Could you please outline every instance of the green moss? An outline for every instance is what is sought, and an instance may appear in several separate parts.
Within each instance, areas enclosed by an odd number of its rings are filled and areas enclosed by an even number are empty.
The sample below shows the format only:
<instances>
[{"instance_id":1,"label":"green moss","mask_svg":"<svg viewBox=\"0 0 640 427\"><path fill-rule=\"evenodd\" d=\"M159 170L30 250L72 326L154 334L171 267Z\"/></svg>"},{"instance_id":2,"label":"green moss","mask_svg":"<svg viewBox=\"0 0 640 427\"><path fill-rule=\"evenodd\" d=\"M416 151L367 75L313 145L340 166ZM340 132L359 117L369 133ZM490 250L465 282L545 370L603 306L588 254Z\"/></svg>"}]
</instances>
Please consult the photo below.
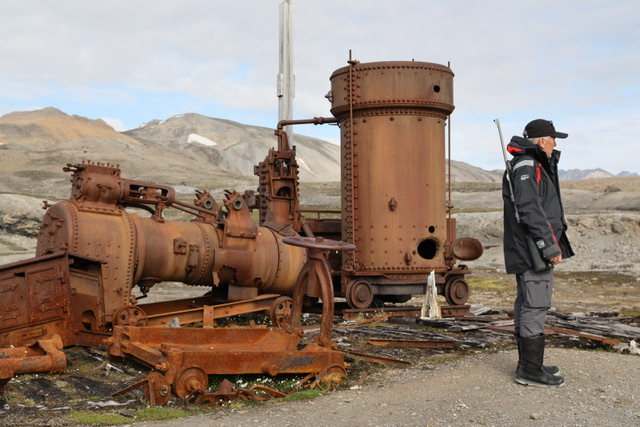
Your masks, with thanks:
<instances>
[{"instance_id":1,"label":"green moss","mask_svg":"<svg viewBox=\"0 0 640 427\"><path fill-rule=\"evenodd\" d=\"M131 424L134 419L136 422L143 421L153 421L174 419L187 417L194 414L181 409L160 407L154 408L147 408L139 410L127 410L126 412L129 416L113 413L108 413L96 411L72 411L69 415L69 420L72 424L79 425L94 425L98 426L107 425L114 425Z\"/></svg>"},{"instance_id":2,"label":"green moss","mask_svg":"<svg viewBox=\"0 0 640 427\"><path fill-rule=\"evenodd\" d=\"M119 414L85 411L72 411L69 416L71 423L78 425L94 425L98 426L107 425L119 425L131 423L132 419Z\"/></svg>"}]
</instances>

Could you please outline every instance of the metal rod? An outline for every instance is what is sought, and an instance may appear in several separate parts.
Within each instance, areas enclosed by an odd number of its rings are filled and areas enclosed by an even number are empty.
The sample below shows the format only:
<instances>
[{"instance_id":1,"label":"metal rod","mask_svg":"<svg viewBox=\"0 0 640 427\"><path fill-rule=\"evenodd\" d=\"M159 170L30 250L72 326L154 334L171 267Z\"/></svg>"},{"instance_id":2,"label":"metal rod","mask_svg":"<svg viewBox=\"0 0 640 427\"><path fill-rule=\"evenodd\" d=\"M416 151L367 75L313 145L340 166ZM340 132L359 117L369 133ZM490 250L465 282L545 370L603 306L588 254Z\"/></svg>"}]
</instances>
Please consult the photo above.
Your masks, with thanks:
<instances>
[{"instance_id":1,"label":"metal rod","mask_svg":"<svg viewBox=\"0 0 640 427\"><path fill-rule=\"evenodd\" d=\"M278 130L282 130L286 126L292 125L307 124L311 124L318 125L330 123L336 123L338 122L337 118L333 117L315 117L311 119L287 120L282 120L278 122L277 127Z\"/></svg>"}]
</instances>

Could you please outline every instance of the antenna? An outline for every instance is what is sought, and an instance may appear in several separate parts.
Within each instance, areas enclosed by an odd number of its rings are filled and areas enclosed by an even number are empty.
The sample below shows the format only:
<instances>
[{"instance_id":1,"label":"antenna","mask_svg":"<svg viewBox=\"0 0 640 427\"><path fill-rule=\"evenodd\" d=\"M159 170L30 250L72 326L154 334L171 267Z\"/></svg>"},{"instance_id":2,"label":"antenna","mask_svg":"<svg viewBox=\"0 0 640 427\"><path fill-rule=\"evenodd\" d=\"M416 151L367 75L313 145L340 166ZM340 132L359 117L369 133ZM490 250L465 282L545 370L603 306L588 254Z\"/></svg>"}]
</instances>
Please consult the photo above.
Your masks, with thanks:
<instances>
[{"instance_id":1,"label":"antenna","mask_svg":"<svg viewBox=\"0 0 640 427\"><path fill-rule=\"evenodd\" d=\"M289 0L285 0L280 5L280 41L279 64L279 71L277 81L278 113L278 122L285 120L292 120L293 116L293 99L295 95L295 80L293 72L293 19L294 5ZM285 133L290 134L290 126L284 126Z\"/></svg>"}]
</instances>

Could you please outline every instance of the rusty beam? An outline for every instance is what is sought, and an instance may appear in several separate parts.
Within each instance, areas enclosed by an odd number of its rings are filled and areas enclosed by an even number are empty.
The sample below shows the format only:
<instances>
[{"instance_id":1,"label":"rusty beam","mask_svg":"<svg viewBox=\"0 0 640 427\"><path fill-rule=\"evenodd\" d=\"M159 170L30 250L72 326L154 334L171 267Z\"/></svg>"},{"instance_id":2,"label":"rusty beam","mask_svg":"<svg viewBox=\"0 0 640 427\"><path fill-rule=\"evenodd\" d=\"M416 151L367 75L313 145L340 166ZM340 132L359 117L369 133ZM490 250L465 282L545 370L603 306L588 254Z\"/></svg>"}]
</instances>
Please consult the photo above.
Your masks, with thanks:
<instances>
[{"instance_id":1,"label":"rusty beam","mask_svg":"<svg viewBox=\"0 0 640 427\"><path fill-rule=\"evenodd\" d=\"M616 345L620 344L619 340L612 339L597 335L584 333L575 331L557 328L551 327L547 327L551 330L557 333L568 335L578 336L579 337L601 342L605 344Z\"/></svg>"},{"instance_id":2,"label":"rusty beam","mask_svg":"<svg viewBox=\"0 0 640 427\"><path fill-rule=\"evenodd\" d=\"M456 346L456 342L451 340L442 340L436 339L432 340L418 339L413 340L411 339L393 339L375 338L371 338L366 341L371 345L385 347L394 347L417 348L453 348Z\"/></svg>"},{"instance_id":3,"label":"rusty beam","mask_svg":"<svg viewBox=\"0 0 640 427\"><path fill-rule=\"evenodd\" d=\"M37 340L37 346L27 347L5 348L0 349L0 392L4 392L4 386L15 374L38 373L43 373L47 372L56 373L63 372L66 368L66 355L61 351L63 346L62 339L59 335L55 335L50 339Z\"/></svg>"},{"instance_id":4,"label":"rusty beam","mask_svg":"<svg viewBox=\"0 0 640 427\"><path fill-rule=\"evenodd\" d=\"M243 314L270 310L275 300L281 296L277 294L259 295L252 299L213 305L210 297L206 297L194 298L156 303L146 304L141 304L139 307L146 313L148 321L147 326L164 326L170 323L174 317L178 317L179 321L181 325L199 322L206 322L205 327L213 327L212 321L216 319Z\"/></svg>"},{"instance_id":5,"label":"rusty beam","mask_svg":"<svg viewBox=\"0 0 640 427\"><path fill-rule=\"evenodd\" d=\"M395 358L384 356L375 355L364 353L352 351L348 351L347 354L351 357L369 362L380 364L389 365L393 365L410 366L411 364L410 362Z\"/></svg>"},{"instance_id":6,"label":"rusty beam","mask_svg":"<svg viewBox=\"0 0 640 427\"><path fill-rule=\"evenodd\" d=\"M403 306L399 307L388 307L378 308L356 309L343 309L342 313L344 320L355 320L360 317L370 318L379 315L383 315L398 316L412 318L420 318L421 314L421 307L413 306ZM449 305L447 306L442 306L442 317L463 317L469 313L470 305Z\"/></svg>"}]
</instances>

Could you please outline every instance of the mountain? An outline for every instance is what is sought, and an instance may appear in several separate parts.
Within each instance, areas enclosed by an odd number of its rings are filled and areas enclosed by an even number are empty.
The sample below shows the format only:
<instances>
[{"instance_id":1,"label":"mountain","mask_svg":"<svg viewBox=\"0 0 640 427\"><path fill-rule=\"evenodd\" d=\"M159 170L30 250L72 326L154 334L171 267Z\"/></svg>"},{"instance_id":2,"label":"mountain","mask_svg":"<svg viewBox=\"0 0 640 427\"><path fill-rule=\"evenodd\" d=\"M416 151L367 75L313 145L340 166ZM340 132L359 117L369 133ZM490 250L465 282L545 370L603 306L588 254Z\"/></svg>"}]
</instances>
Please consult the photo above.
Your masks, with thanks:
<instances>
[{"instance_id":1,"label":"mountain","mask_svg":"<svg viewBox=\"0 0 640 427\"><path fill-rule=\"evenodd\" d=\"M254 176L254 166L264 159L269 149L278 145L273 129L246 125L227 120L217 119L191 113L175 116L163 121L155 120L135 129L123 133L151 146L171 147L180 151L184 155L197 158L214 165L232 175L245 176ZM296 158L299 165L300 180L304 182L331 182L340 180L339 164L340 148L325 141L295 134L290 137L290 144L296 147Z\"/></svg>"},{"instance_id":2,"label":"mountain","mask_svg":"<svg viewBox=\"0 0 640 427\"><path fill-rule=\"evenodd\" d=\"M229 121L210 118L196 114L179 115L164 121L154 120L138 128L125 132L117 132L103 121L68 115L54 108L46 108L41 110L6 114L0 118L0 192L27 194L40 197L67 198L69 193L69 175L62 172L63 166L89 160L119 165L125 178L181 187L184 193L192 193L195 188L212 190L257 187L257 178L253 173L253 167L265 158L269 149L278 145L273 129L244 125ZM301 182L322 182L339 181L339 147L322 140L294 134L290 139L291 144L296 146Z\"/></svg>"},{"instance_id":3,"label":"mountain","mask_svg":"<svg viewBox=\"0 0 640 427\"><path fill-rule=\"evenodd\" d=\"M70 116L55 108L49 107L44 109L33 111L13 112L0 117L0 145L17 144L30 148L43 149L51 148L61 142L91 138L121 139L129 142L136 143L135 139L131 138L116 131L102 120L93 120L78 116Z\"/></svg>"},{"instance_id":4,"label":"mountain","mask_svg":"<svg viewBox=\"0 0 640 427\"><path fill-rule=\"evenodd\" d=\"M575 180L590 179L608 178L617 177L635 177L640 176L636 173L632 173L624 171L616 175L602 169L598 168L596 169L591 169L583 170L579 169L563 170L558 170L559 179L563 181Z\"/></svg>"},{"instance_id":5,"label":"mountain","mask_svg":"<svg viewBox=\"0 0 640 427\"><path fill-rule=\"evenodd\" d=\"M177 115L166 120L153 120L137 128L122 132L116 131L103 121L67 114L55 108L49 107L42 110L10 113L0 117L0 193L15 193L55 199L69 197L69 176L61 171L64 166L88 160L119 165L125 178L174 186L179 193L192 193L194 189L219 190L256 188L257 182L253 167L265 158L270 148L278 146L273 129L242 124L227 120L212 118L193 113ZM340 180L340 147L325 141L293 133L290 137L290 144L296 147L301 183L336 182ZM462 162L452 161L452 181L457 182L497 183L501 181L502 171L487 171ZM591 171L562 171L561 179L578 179L612 175L599 169Z\"/></svg>"}]
</instances>

